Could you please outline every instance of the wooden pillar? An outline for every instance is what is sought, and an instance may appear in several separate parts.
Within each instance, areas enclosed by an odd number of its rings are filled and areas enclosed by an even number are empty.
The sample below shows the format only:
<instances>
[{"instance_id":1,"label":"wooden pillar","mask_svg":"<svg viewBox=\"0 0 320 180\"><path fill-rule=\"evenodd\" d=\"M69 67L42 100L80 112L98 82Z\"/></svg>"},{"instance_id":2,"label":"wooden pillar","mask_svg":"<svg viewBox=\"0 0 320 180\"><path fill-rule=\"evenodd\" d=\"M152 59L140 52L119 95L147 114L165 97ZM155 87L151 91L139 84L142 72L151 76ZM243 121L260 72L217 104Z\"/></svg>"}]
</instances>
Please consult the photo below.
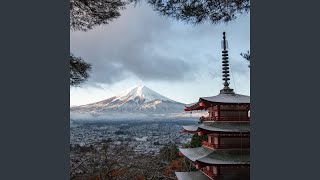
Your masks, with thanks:
<instances>
[{"instance_id":1,"label":"wooden pillar","mask_svg":"<svg viewBox=\"0 0 320 180\"><path fill-rule=\"evenodd\" d=\"M217 142L219 148L220 146L220 134L217 134L218 140L218 144Z\"/></svg>"},{"instance_id":2,"label":"wooden pillar","mask_svg":"<svg viewBox=\"0 0 320 180\"><path fill-rule=\"evenodd\" d=\"M220 105L217 105L218 118L217 119L219 122L220 118Z\"/></svg>"}]
</instances>

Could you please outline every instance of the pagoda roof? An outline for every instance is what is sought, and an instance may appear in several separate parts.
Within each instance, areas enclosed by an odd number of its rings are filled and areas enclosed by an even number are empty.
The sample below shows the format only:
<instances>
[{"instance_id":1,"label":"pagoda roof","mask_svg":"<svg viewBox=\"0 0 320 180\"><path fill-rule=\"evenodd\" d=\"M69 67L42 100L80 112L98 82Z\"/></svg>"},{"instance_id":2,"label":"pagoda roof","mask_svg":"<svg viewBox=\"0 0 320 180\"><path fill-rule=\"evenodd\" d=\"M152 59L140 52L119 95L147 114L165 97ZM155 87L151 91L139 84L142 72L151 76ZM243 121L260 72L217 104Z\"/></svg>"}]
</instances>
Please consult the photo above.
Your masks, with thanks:
<instances>
[{"instance_id":1,"label":"pagoda roof","mask_svg":"<svg viewBox=\"0 0 320 180\"><path fill-rule=\"evenodd\" d=\"M209 123L203 123L198 125L182 126L186 131L193 132L201 130L204 130L212 132L231 133L249 133L250 131L250 123L248 122L231 122L233 123L225 122L211 122Z\"/></svg>"},{"instance_id":2,"label":"pagoda roof","mask_svg":"<svg viewBox=\"0 0 320 180\"><path fill-rule=\"evenodd\" d=\"M250 155L251 154L247 153L240 154L241 151L231 151L217 150L213 150L202 147L197 147L199 148L179 148L180 152L186 157L190 160L194 162L199 162L212 165L245 165L250 164Z\"/></svg>"},{"instance_id":3,"label":"pagoda roof","mask_svg":"<svg viewBox=\"0 0 320 180\"><path fill-rule=\"evenodd\" d=\"M207 164L211 164L228 165L232 165L241 164L245 165L246 164L250 164L250 154L248 153L241 154L237 153L232 153L225 151L214 151L209 155L205 157L199 159L196 161L201 162Z\"/></svg>"},{"instance_id":4,"label":"pagoda roof","mask_svg":"<svg viewBox=\"0 0 320 180\"><path fill-rule=\"evenodd\" d=\"M203 123L198 126L198 128L209 131L216 132L236 133L250 132L250 123L248 122L213 122L209 123Z\"/></svg>"},{"instance_id":5,"label":"pagoda roof","mask_svg":"<svg viewBox=\"0 0 320 180\"><path fill-rule=\"evenodd\" d=\"M187 131L192 131L190 132L198 131L199 125L191 125L189 126L182 126L184 130L185 129Z\"/></svg>"},{"instance_id":6,"label":"pagoda roof","mask_svg":"<svg viewBox=\"0 0 320 180\"><path fill-rule=\"evenodd\" d=\"M225 93L221 93L215 96L205 97L200 97L198 102L191 104L186 105L185 107L186 107L185 111L200 110L205 109L205 107L201 106L200 103L203 102L211 104L250 104L250 96L238 94L234 94L230 93L231 94Z\"/></svg>"},{"instance_id":7,"label":"pagoda roof","mask_svg":"<svg viewBox=\"0 0 320 180\"><path fill-rule=\"evenodd\" d=\"M199 171L193 171L191 172L175 172L176 176L178 180L209 180L211 179L207 177L203 172Z\"/></svg>"},{"instance_id":8,"label":"pagoda roof","mask_svg":"<svg viewBox=\"0 0 320 180\"><path fill-rule=\"evenodd\" d=\"M199 148L179 148L179 151L186 157L192 161L195 161L199 159L207 156L213 152L214 150L209 149L201 147L197 147Z\"/></svg>"},{"instance_id":9,"label":"pagoda roof","mask_svg":"<svg viewBox=\"0 0 320 180\"><path fill-rule=\"evenodd\" d=\"M207 97L205 97L199 98L205 100L209 102L224 103L235 103L246 104L250 104L250 96L238 94L225 94L221 93L215 96Z\"/></svg>"}]
</instances>

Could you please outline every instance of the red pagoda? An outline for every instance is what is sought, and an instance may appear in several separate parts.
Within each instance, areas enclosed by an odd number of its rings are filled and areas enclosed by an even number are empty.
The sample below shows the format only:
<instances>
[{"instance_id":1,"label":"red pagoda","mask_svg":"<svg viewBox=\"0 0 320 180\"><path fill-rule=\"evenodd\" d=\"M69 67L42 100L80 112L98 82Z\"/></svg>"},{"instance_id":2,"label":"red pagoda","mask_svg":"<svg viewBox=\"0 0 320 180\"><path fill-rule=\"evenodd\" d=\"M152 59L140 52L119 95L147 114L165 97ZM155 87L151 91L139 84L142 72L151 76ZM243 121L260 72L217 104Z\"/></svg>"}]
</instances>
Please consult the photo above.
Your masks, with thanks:
<instances>
[{"instance_id":1,"label":"red pagoda","mask_svg":"<svg viewBox=\"0 0 320 180\"><path fill-rule=\"evenodd\" d=\"M250 100L250 96L237 94L229 86L229 67L227 43L224 31L223 35L222 48L222 67L224 86L218 95L209 97L200 97L198 102L192 105L186 106L185 111L206 110L208 111L208 117L201 117L198 125L187 126L183 126L183 132L195 134L207 137L207 140L202 142L202 147L192 148L179 148L180 155L185 157L193 163L198 171L188 172L175 172L177 179L182 180L187 180L230 179L250 179Z\"/></svg>"}]
</instances>

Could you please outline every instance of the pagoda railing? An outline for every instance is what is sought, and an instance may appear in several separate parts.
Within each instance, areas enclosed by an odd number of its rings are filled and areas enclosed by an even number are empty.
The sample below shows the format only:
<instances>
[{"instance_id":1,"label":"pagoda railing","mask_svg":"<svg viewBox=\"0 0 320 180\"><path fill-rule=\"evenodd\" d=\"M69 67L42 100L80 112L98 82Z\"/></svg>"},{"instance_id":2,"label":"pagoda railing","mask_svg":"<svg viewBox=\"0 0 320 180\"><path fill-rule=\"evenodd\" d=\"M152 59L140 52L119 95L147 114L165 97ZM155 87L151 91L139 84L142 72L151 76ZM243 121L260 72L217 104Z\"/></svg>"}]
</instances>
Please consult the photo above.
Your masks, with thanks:
<instances>
[{"instance_id":1,"label":"pagoda railing","mask_svg":"<svg viewBox=\"0 0 320 180\"><path fill-rule=\"evenodd\" d=\"M204 117L201 119L199 120L202 121L244 121L248 122L250 121L250 117L231 117L227 116L229 117L224 116L226 117L220 116L221 117L214 116L216 117Z\"/></svg>"},{"instance_id":2,"label":"pagoda railing","mask_svg":"<svg viewBox=\"0 0 320 180\"><path fill-rule=\"evenodd\" d=\"M203 141L201 142L202 146L212 149L215 149L216 147L216 145L208 142L207 141Z\"/></svg>"},{"instance_id":3,"label":"pagoda railing","mask_svg":"<svg viewBox=\"0 0 320 180\"><path fill-rule=\"evenodd\" d=\"M205 168L203 168L202 171L208 176L213 179L217 178L217 174L216 176L214 173L210 171Z\"/></svg>"},{"instance_id":4,"label":"pagoda railing","mask_svg":"<svg viewBox=\"0 0 320 180\"><path fill-rule=\"evenodd\" d=\"M201 142L202 146L205 147L212 149L235 149L246 148L250 148L250 144L249 143L237 144L214 144L208 142L208 141L205 141Z\"/></svg>"}]
</instances>

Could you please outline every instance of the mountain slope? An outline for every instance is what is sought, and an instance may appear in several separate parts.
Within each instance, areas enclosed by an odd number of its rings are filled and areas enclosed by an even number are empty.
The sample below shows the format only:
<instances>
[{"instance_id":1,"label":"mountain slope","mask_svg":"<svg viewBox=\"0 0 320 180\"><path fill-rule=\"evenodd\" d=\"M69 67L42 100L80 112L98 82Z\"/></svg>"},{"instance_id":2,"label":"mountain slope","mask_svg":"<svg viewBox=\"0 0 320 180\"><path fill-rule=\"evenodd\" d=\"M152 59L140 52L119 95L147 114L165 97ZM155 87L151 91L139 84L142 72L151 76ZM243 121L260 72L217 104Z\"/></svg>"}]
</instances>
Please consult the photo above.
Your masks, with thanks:
<instances>
[{"instance_id":1,"label":"mountain slope","mask_svg":"<svg viewBox=\"0 0 320 180\"><path fill-rule=\"evenodd\" d=\"M152 90L145 86L136 86L136 87L129 89L117 96L112 97L95 103L79 106L74 107L70 108L71 116L80 115L90 115L96 117L104 117L114 118L125 117L148 116L157 114L161 114L163 116L167 116L170 114L180 113L184 113L184 104L170 99Z\"/></svg>"}]
</instances>

